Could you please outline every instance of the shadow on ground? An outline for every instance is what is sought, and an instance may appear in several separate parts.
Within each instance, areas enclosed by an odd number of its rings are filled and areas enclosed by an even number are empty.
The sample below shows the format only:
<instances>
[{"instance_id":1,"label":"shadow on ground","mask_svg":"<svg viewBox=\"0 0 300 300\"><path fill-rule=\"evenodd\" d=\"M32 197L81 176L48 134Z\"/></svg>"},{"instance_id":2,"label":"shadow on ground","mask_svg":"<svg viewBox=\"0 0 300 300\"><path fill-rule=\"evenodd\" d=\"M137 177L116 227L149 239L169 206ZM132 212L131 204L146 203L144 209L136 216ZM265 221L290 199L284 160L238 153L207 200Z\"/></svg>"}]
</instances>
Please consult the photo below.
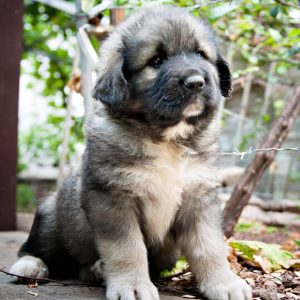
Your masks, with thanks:
<instances>
[{"instance_id":1,"label":"shadow on ground","mask_svg":"<svg viewBox=\"0 0 300 300\"><path fill-rule=\"evenodd\" d=\"M65 286L55 283L48 283L40 285L36 288L30 288L26 285L16 284L12 283L11 277L0 272L0 299L7 300L25 300L29 299L56 300L66 300L70 299L75 300L88 300L90 299L105 300L104 288L99 287L71 286ZM0 232L0 269L7 271L16 259L17 257L17 252L20 246L26 239L28 234L27 233L18 231L19 232ZM161 294L161 300L178 300L182 298Z\"/></svg>"}]
</instances>

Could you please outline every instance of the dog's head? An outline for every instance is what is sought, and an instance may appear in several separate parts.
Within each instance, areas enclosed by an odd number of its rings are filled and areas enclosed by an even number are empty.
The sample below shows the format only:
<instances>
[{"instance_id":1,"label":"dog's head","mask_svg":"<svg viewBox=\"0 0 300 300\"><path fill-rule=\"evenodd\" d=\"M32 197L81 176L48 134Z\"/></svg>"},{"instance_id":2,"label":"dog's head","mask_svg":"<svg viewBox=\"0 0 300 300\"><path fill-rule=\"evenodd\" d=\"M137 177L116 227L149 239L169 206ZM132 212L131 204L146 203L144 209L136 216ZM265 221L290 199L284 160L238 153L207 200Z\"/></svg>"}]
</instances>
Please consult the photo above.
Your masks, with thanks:
<instances>
[{"instance_id":1,"label":"dog's head","mask_svg":"<svg viewBox=\"0 0 300 300\"><path fill-rule=\"evenodd\" d=\"M158 7L148 9L131 17L121 24L102 46L99 65L99 74L94 90L94 97L104 103L113 114L130 118L165 129L186 121L190 126L196 126L204 120L210 120L217 108L221 97L229 97L231 89L231 78L229 69L227 64L220 54L213 34L207 23L192 16L184 10L170 7Z\"/></svg>"}]
</instances>

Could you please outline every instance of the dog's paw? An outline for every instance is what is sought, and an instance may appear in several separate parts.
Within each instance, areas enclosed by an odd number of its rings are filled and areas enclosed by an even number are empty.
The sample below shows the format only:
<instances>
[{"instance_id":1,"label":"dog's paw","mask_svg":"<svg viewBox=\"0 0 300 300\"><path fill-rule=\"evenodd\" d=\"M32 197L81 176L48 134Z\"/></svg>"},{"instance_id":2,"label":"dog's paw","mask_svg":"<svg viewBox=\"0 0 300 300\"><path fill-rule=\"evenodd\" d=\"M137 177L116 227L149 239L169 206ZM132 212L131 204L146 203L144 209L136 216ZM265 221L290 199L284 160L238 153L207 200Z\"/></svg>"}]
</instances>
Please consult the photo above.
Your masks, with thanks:
<instances>
[{"instance_id":1,"label":"dog's paw","mask_svg":"<svg viewBox=\"0 0 300 300\"><path fill-rule=\"evenodd\" d=\"M208 283L204 283L200 284L199 291L209 300L252 300L252 292L251 288L245 281L233 274L224 281L212 281Z\"/></svg>"},{"instance_id":2,"label":"dog's paw","mask_svg":"<svg viewBox=\"0 0 300 300\"><path fill-rule=\"evenodd\" d=\"M16 276L12 276L14 281L21 282L30 282L35 281L35 279L43 278L47 278L49 274L48 268L42 260L36 257L30 256L23 256L16 261L14 265L10 268L9 273L13 274L18 276ZM23 278L17 277L20 276L29 278Z\"/></svg>"},{"instance_id":3,"label":"dog's paw","mask_svg":"<svg viewBox=\"0 0 300 300\"><path fill-rule=\"evenodd\" d=\"M132 280L126 277L123 278L113 279L107 284L106 298L109 300L159 300L159 295L156 287L152 283L149 279L145 280L139 279Z\"/></svg>"}]
</instances>

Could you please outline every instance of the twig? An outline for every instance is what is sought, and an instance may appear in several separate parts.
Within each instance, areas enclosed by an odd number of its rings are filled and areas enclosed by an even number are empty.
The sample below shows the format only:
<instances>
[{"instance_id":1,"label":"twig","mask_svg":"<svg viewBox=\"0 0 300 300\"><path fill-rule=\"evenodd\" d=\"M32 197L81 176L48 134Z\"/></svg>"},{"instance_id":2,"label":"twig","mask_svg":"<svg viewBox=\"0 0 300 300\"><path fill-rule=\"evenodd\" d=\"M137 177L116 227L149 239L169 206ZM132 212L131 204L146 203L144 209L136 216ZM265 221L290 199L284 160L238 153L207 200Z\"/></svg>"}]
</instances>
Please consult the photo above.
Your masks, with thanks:
<instances>
[{"instance_id":1,"label":"twig","mask_svg":"<svg viewBox=\"0 0 300 300\"><path fill-rule=\"evenodd\" d=\"M195 6L189 6L185 8L188 9L190 11L194 10L199 9L202 7L211 6L222 2L223 3L228 3L230 6L232 2L232 0L210 0L212 1L208 1L200 4L193 5Z\"/></svg>"},{"instance_id":2,"label":"twig","mask_svg":"<svg viewBox=\"0 0 300 300\"><path fill-rule=\"evenodd\" d=\"M263 175L265 170L270 166L274 159L276 150L292 150L292 148L280 148L286 138L300 111L300 84L294 90L292 99L287 104L280 116L276 121L261 148L262 149L254 149L254 152L258 152L241 177L223 211L223 226L226 237L232 236L235 224L236 224L242 212L243 208L247 205L255 187L258 181ZM293 150L299 151L300 147L295 147Z\"/></svg>"},{"instance_id":3,"label":"twig","mask_svg":"<svg viewBox=\"0 0 300 300\"><path fill-rule=\"evenodd\" d=\"M85 286L89 287L93 286L92 284L88 283L69 283L61 281L48 278L39 278L27 276L24 276L13 274L3 270L4 269L0 269L0 272L4 273L4 274L17 277L21 279L28 280L33 280L37 281L50 282L60 284L64 286Z\"/></svg>"},{"instance_id":4,"label":"twig","mask_svg":"<svg viewBox=\"0 0 300 300\"><path fill-rule=\"evenodd\" d=\"M187 293L186 291L173 287L165 285L159 284L160 283L155 283L155 284L158 288L160 291L164 291L168 292L173 293L178 296L186 295ZM190 292L189 290L189 294L195 296L197 296L196 292Z\"/></svg>"},{"instance_id":5,"label":"twig","mask_svg":"<svg viewBox=\"0 0 300 300\"><path fill-rule=\"evenodd\" d=\"M294 4L290 3L286 3L285 1L281 0L276 0L274 1L284 6L286 6L296 9L300 10L300 7Z\"/></svg>"}]
</instances>

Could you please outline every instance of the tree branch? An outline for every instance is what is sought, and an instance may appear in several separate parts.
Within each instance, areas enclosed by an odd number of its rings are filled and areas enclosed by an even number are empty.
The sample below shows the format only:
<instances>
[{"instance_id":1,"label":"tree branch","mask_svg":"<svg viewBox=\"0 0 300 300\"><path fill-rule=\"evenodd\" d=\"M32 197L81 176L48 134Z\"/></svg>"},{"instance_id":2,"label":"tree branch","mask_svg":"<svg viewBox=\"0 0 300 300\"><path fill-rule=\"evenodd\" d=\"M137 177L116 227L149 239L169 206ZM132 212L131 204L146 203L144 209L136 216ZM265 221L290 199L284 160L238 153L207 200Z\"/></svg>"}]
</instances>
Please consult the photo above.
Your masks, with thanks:
<instances>
[{"instance_id":1,"label":"tree branch","mask_svg":"<svg viewBox=\"0 0 300 300\"><path fill-rule=\"evenodd\" d=\"M236 224L244 208L248 203L252 193L255 188L258 181L262 176L264 172L270 165L274 159L276 152L275 150L268 152L258 152L250 164L245 171L240 181L236 186L232 194L223 211L223 227L226 237L232 236L235 224ZM294 90L294 94L292 99L286 106L279 119L275 123L267 138L266 142L260 148L279 148L283 143L300 112L300 84Z\"/></svg>"},{"instance_id":2,"label":"tree branch","mask_svg":"<svg viewBox=\"0 0 300 300\"><path fill-rule=\"evenodd\" d=\"M274 1L282 5L283 6L285 6L300 10L300 7L297 5L290 3L286 3L285 1L281 0L276 0Z\"/></svg>"}]
</instances>

